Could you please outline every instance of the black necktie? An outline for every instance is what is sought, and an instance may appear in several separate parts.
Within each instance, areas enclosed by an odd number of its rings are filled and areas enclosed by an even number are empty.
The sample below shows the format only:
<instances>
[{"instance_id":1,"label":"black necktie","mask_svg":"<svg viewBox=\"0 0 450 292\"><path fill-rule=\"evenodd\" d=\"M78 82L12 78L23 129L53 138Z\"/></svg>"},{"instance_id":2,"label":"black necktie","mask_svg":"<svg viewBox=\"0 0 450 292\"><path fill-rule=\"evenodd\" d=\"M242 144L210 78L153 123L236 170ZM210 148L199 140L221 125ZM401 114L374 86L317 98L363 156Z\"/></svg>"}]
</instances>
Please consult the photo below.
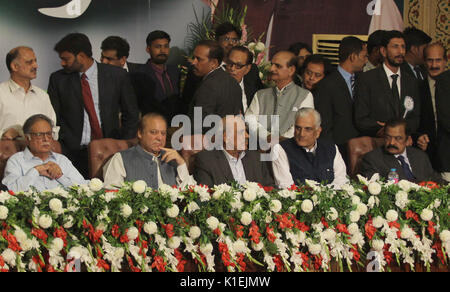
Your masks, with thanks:
<instances>
[{"instance_id":1,"label":"black necktie","mask_svg":"<svg viewBox=\"0 0 450 292\"><path fill-rule=\"evenodd\" d=\"M400 162L407 179L410 180L410 181L415 179L415 178L411 170L409 165L406 161L404 157L401 155L396 158L400 161Z\"/></svg>"},{"instance_id":2,"label":"black necktie","mask_svg":"<svg viewBox=\"0 0 450 292\"><path fill-rule=\"evenodd\" d=\"M170 83L167 77L167 71L164 71L162 74L162 79L166 96L169 97L172 95L172 88Z\"/></svg>"},{"instance_id":3,"label":"black necktie","mask_svg":"<svg viewBox=\"0 0 450 292\"><path fill-rule=\"evenodd\" d=\"M415 66L417 67L414 67L414 70L416 74L417 79L422 80L423 80L423 75L422 77L421 71L419 66Z\"/></svg>"},{"instance_id":4,"label":"black necktie","mask_svg":"<svg viewBox=\"0 0 450 292\"><path fill-rule=\"evenodd\" d=\"M399 116L400 109L399 111L400 99L399 92L397 84L397 80L399 76L398 74L393 74L392 76L391 74L392 82L392 86L391 88L394 100L394 104L396 105L396 115Z\"/></svg>"}]
</instances>

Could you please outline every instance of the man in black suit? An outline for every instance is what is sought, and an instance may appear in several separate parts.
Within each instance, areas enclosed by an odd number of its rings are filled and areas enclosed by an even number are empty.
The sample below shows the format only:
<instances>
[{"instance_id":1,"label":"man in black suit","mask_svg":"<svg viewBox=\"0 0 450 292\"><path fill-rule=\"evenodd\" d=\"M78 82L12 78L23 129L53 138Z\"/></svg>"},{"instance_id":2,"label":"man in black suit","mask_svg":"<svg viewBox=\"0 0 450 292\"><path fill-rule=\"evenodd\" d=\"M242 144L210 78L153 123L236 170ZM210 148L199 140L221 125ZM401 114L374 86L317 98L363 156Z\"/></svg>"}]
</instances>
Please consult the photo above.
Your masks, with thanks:
<instances>
[{"instance_id":1,"label":"man in black suit","mask_svg":"<svg viewBox=\"0 0 450 292\"><path fill-rule=\"evenodd\" d=\"M193 121L195 107L201 107L203 119L209 115L217 115L221 117L228 115L234 115L243 114L242 97L242 91L237 81L233 78L219 66L223 59L223 50L216 41L201 41L196 47L194 51L193 66L193 73L197 76L201 76L203 79L199 87L195 92L190 112L190 115Z\"/></svg>"},{"instance_id":2,"label":"man in black suit","mask_svg":"<svg viewBox=\"0 0 450 292\"><path fill-rule=\"evenodd\" d=\"M315 107L321 115L322 119L322 137L326 138L334 142L338 147L345 160L347 157L346 143L351 139L359 136L359 132L355 126L353 109L354 105L354 90L356 79L356 73L361 71L368 60L367 53L367 46L359 39L355 37L345 37L340 44L339 53L340 63L337 70L321 81L313 92L314 97Z\"/></svg>"},{"instance_id":3,"label":"man in black suit","mask_svg":"<svg viewBox=\"0 0 450 292\"><path fill-rule=\"evenodd\" d=\"M415 133L419 125L420 119L420 97L418 85L415 78L404 72L399 68L404 61L405 51L405 42L403 34L398 31L389 31L384 33L381 51L384 58L384 64L378 68L362 73L356 84L355 107L355 118L356 126L362 135L375 136L383 136L383 132L386 121L396 118L405 117L410 130Z\"/></svg>"},{"instance_id":4,"label":"man in black suit","mask_svg":"<svg viewBox=\"0 0 450 292\"><path fill-rule=\"evenodd\" d=\"M402 64L401 69L415 78L420 81L426 80L426 71L424 67L424 57L423 52L425 47L432 41L431 37L424 32L414 27L405 28L404 33L406 45L406 49L405 62Z\"/></svg>"},{"instance_id":5,"label":"man in black suit","mask_svg":"<svg viewBox=\"0 0 450 292\"><path fill-rule=\"evenodd\" d=\"M407 122L402 119L396 119L387 122L385 126L384 139L385 137L385 145L370 152L365 155L362 160L361 173L364 177L370 178L374 173L379 173L381 177L387 178L391 169L396 169L400 179L408 180L413 182L432 181L439 183L445 183L440 174L433 170L432 166L428 157L424 152L416 148L407 146L411 141L410 133L407 127Z\"/></svg>"},{"instance_id":6,"label":"man in black suit","mask_svg":"<svg viewBox=\"0 0 450 292\"><path fill-rule=\"evenodd\" d=\"M422 99L421 114L421 121L419 131L422 134L417 141L418 145L422 150L426 150L435 169L443 173L443 177L450 182L450 157L449 153L450 143L450 102L448 97L450 90L450 70L446 71L447 61L447 56L446 51L442 44L438 43L433 43L425 48L424 53L425 61L428 73L427 79L421 83L421 95Z\"/></svg>"},{"instance_id":7,"label":"man in black suit","mask_svg":"<svg viewBox=\"0 0 450 292\"><path fill-rule=\"evenodd\" d=\"M246 132L245 123L241 116L229 116L222 119L221 128L218 132L223 136L223 150L203 151L197 154L195 158L195 164L194 177L197 183L212 187L215 185L226 184L235 181L243 185L246 181L259 183L264 186L274 186L274 181L269 169L268 162L262 161L260 152L255 150L247 150L248 146L248 133Z\"/></svg>"},{"instance_id":8,"label":"man in black suit","mask_svg":"<svg viewBox=\"0 0 450 292\"><path fill-rule=\"evenodd\" d=\"M224 58L220 64L220 65L224 71L226 68L226 59L231 49L236 46L239 46L242 35L242 32L239 28L228 22L218 25L214 32L215 38L224 51ZM196 76L191 69L188 73L183 91L183 102L186 106L190 104L196 90L200 85L202 78ZM254 64L252 58L250 71L243 78L245 88L255 88L257 91L264 88L264 86L259 76L259 70L256 64ZM250 95L252 99L254 94ZM186 112L190 112L187 108Z\"/></svg>"},{"instance_id":9,"label":"man in black suit","mask_svg":"<svg viewBox=\"0 0 450 292\"><path fill-rule=\"evenodd\" d=\"M241 46L236 46L231 49L228 55L226 63L226 70L239 84L242 90L242 95L243 113L249 107L252 101L255 94L260 88L256 86L252 83L245 83L245 78L249 73L252 67L253 55L248 48Z\"/></svg>"},{"instance_id":10,"label":"man in black suit","mask_svg":"<svg viewBox=\"0 0 450 292\"><path fill-rule=\"evenodd\" d=\"M150 112L162 114L170 123L173 117L181 112L180 83L180 70L177 65L173 65L167 64L170 52L170 44L171 38L166 32L157 30L149 33L146 39L147 46L146 50L150 57L146 64L140 66L139 72L133 73L131 76L135 85L138 104L142 115Z\"/></svg>"},{"instance_id":11,"label":"man in black suit","mask_svg":"<svg viewBox=\"0 0 450 292\"><path fill-rule=\"evenodd\" d=\"M88 36L78 33L68 35L55 45L55 50L59 55L63 69L51 74L49 83L48 92L57 117L58 124L60 128L59 139L63 152L74 164L83 176L88 177L88 166L87 147L91 140L105 138L128 139L135 137L138 124L138 112L135 94L129 78L125 70L116 67L98 63L92 58L92 49ZM118 118L121 112L121 119Z\"/></svg>"},{"instance_id":12,"label":"man in black suit","mask_svg":"<svg viewBox=\"0 0 450 292\"><path fill-rule=\"evenodd\" d=\"M130 47L126 40L118 36L109 36L102 42L101 47L101 56L100 60L103 64L107 64L119 67L125 70L130 73L136 72L141 64L139 64L128 62Z\"/></svg>"}]
</instances>

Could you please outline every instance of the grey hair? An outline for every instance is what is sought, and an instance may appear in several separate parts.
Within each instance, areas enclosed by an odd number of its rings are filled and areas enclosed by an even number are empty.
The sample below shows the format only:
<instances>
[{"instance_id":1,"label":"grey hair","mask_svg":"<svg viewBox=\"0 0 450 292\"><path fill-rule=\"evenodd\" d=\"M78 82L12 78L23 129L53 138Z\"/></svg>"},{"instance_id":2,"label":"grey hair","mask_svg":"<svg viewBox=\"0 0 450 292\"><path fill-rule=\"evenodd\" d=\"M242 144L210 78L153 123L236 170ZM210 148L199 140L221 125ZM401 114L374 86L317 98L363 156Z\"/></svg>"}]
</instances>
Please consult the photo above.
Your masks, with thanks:
<instances>
[{"instance_id":1,"label":"grey hair","mask_svg":"<svg viewBox=\"0 0 450 292\"><path fill-rule=\"evenodd\" d=\"M316 129L318 129L321 125L321 117L319 112L313 108L305 107L303 107L298 110L295 117L295 121L297 121L297 119L305 117L311 114L313 114L315 121Z\"/></svg>"},{"instance_id":2,"label":"grey hair","mask_svg":"<svg viewBox=\"0 0 450 292\"><path fill-rule=\"evenodd\" d=\"M40 120L47 121L53 130L54 125L53 121L49 118L46 116L42 114L37 114L28 118L25 122L23 126L23 130L24 134L30 134L31 130L31 129L36 122Z\"/></svg>"}]
</instances>

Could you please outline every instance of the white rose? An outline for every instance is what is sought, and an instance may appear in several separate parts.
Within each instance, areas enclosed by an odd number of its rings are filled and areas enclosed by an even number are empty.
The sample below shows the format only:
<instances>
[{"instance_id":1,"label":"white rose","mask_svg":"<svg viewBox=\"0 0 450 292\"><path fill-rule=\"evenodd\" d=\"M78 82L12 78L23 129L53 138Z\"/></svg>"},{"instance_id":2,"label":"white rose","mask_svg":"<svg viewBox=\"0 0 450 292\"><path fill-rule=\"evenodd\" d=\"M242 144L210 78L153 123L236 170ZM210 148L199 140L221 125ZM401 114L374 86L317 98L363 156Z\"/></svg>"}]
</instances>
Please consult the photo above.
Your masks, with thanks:
<instances>
[{"instance_id":1,"label":"white rose","mask_svg":"<svg viewBox=\"0 0 450 292\"><path fill-rule=\"evenodd\" d=\"M175 236L173 236L173 237L169 239L168 244L169 248L173 249L177 249L180 245L181 243L181 239L179 237Z\"/></svg>"},{"instance_id":2,"label":"white rose","mask_svg":"<svg viewBox=\"0 0 450 292\"><path fill-rule=\"evenodd\" d=\"M306 213L308 213L312 212L313 208L313 202L311 200L307 199L305 200L301 203L301 210Z\"/></svg>"},{"instance_id":3,"label":"white rose","mask_svg":"<svg viewBox=\"0 0 450 292\"><path fill-rule=\"evenodd\" d=\"M405 180L402 180L398 182L398 186L404 191L407 192L411 189L412 185L409 181Z\"/></svg>"},{"instance_id":4,"label":"white rose","mask_svg":"<svg viewBox=\"0 0 450 292\"><path fill-rule=\"evenodd\" d=\"M358 204L357 209L357 210L361 216L367 215L366 214L368 210L367 206L365 204L362 203Z\"/></svg>"},{"instance_id":5,"label":"white rose","mask_svg":"<svg viewBox=\"0 0 450 292\"><path fill-rule=\"evenodd\" d=\"M381 192L382 188L380 184L376 182L371 182L370 184L369 182L368 189L370 194L375 195L379 195Z\"/></svg>"},{"instance_id":6,"label":"white rose","mask_svg":"<svg viewBox=\"0 0 450 292\"><path fill-rule=\"evenodd\" d=\"M361 203L360 197L359 197L355 195L351 197L352 203L353 205L357 205Z\"/></svg>"},{"instance_id":7,"label":"white rose","mask_svg":"<svg viewBox=\"0 0 450 292\"><path fill-rule=\"evenodd\" d=\"M216 217L212 216L210 217L206 220L206 222L207 224L210 229L213 230L217 229L218 225L219 225L219 221Z\"/></svg>"},{"instance_id":8,"label":"white rose","mask_svg":"<svg viewBox=\"0 0 450 292\"><path fill-rule=\"evenodd\" d=\"M103 183L100 179L96 178L93 178L89 183L89 187L91 191L96 192L100 191L103 187Z\"/></svg>"},{"instance_id":9,"label":"white rose","mask_svg":"<svg viewBox=\"0 0 450 292\"><path fill-rule=\"evenodd\" d=\"M409 239L414 237L414 231L410 228L406 226L407 227L404 227L401 231L401 238L405 239Z\"/></svg>"},{"instance_id":10,"label":"white rose","mask_svg":"<svg viewBox=\"0 0 450 292\"><path fill-rule=\"evenodd\" d=\"M309 245L309 250L312 255L317 255L321 252L322 248L320 244L313 244Z\"/></svg>"},{"instance_id":11,"label":"white rose","mask_svg":"<svg viewBox=\"0 0 450 292\"><path fill-rule=\"evenodd\" d=\"M359 230L359 226L355 223L351 223L348 227L348 230L351 235L352 235L356 234Z\"/></svg>"},{"instance_id":12,"label":"white rose","mask_svg":"<svg viewBox=\"0 0 450 292\"><path fill-rule=\"evenodd\" d=\"M73 224L74 218L70 215L66 217L65 222L63 226L65 229L69 229L73 227Z\"/></svg>"},{"instance_id":13,"label":"white rose","mask_svg":"<svg viewBox=\"0 0 450 292\"><path fill-rule=\"evenodd\" d=\"M14 267L16 264L16 253L12 250L8 248L9 249L4 250L4 251L1 255L5 262L7 262L9 265Z\"/></svg>"},{"instance_id":14,"label":"white rose","mask_svg":"<svg viewBox=\"0 0 450 292\"><path fill-rule=\"evenodd\" d=\"M260 241L259 244L255 244L253 241L251 245L252 245L253 250L257 251L261 251L264 247L264 245L262 241Z\"/></svg>"},{"instance_id":15,"label":"white rose","mask_svg":"<svg viewBox=\"0 0 450 292\"><path fill-rule=\"evenodd\" d=\"M350 221L356 223L354 222L358 222L360 219L360 213L357 211L351 211L350 214Z\"/></svg>"},{"instance_id":16,"label":"white rose","mask_svg":"<svg viewBox=\"0 0 450 292\"><path fill-rule=\"evenodd\" d=\"M19 243L21 243L25 242L28 238L25 232L21 229L17 227L16 228L16 229L14 233L14 235Z\"/></svg>"},{"instance_id":17,"label":"white rose","mask_svg":"<svg viewBox=\"0 0 450 292\"><path fill-rule=\"evenodd\" d=\"M0 220L6 220L8 216L8 212L9 212L8 208L4 206L0 206Z\"/></svg>"},{"instance_id":18,"label":"white rose","mask_svg":"<svg viewBox=\"0 0 450 292\"><path fill-rule=\"evenodd\" d=\"M439 236L442 242L442 243L446 243L450 241L450 232L449 230L445 230L441 232Z\"/></svg>"},{"instance_id":19,"label":"white rose","mask_svg":"<svg viewBox=\"0 0 450 292\"><path fill-rule=\"evenodd\" d=\"M334 230L330 229L326 229L322 234L323 239L329 241L330 241L334 240L336 236L336 232Z\"/></svg>"},{"instance_id":20,"label":"white rose","mask_svg":"<svg viewBox=\"0 0 450 292\"><path fill-rule=\"evenodd\" d=\"M429 209L425 209L421 212L420 216L423 221L430 221L433 217L433 211Z\"/></svg>"},{"instance_id":21,"label":"white rose","mask_svg":"<svg viewBox=\"0 0 450 292\"><path fill-rule=\"evenodd\" d=\"M373 219L373 225L375 228L379 228L383 227L385 220L380 216L378 216Z\"/></svg>"},{"instance_id":22,"label":"white rose","mask_svg":"<svg viewBox=\"0 0 450 292\"><path fill-rule=\"evenodd\" d=\"M198 238L199 236L200 238L201 233L201 229L197 226L192 226L189 231L189 234L190 238L194 240Z\"/></svg>"},{"instance_id":23,"label":"white rose","mask_svg":"<svg viewBox=\"0 0 450 292\"><path fill-rule=\"evenodd\" d=\"M141 194L145 192L147 187L147 186L146 182L142 180L137 180L139 181L134 182L132 186L133 191L136 193Z\"/></svg>"},{"instance_id":24,"label":"white rose","mask_svg":"<svg viewBox=\"0 0 450 292\"><path fill-rule=\"evenodd\" d=\"M243 212L241 216L241 221L240 219L241 223L245 226L247 226L252 223L252 218L251 214L247 212Z\"/></svg>"},{"instance_id":25,"label":"white rose","mask_svg":"<svg viewBox=\"0 0 450 292\"><path fill-rule=\"evenodd\" d=\"M265 222L266 224L270 224L273 220L272 216L271 214L267 214L265 218Z\"/></svg>"},{"instance_id":26,"label":"white rose","mask_svg":"<svg viewBox=\"0 0 450 292\"><path fill-rule=\"evenodd\" d=\"M372 246L374 250L378 251L382 251L384 247L384 242L381 240L377 239L372 241Z\"/></svg>"},{"instance_id":27,"label":"white rose","mask_svg":"<svg viewBox=\"0 0 450 292\"><path fill-rule=\"evenodd\" d=\"M398 213L394 210L389 210L386 214L386 218L388 222L393 222L397 220L398 218Z\"/></svg>"},{"instance_id":28,"label":"white rose","mask_svg":"<svg viewBox=\"0 0 450 292\"><path fill-rule=\"evenodd\" d=\"M282 210L282 205L280 201L278 200L272 200L270 203L270 210L275 213L277 213Z\"/></svg>"},{"instance_id":29,"label":"white rose","mask_svg":"<svg viewBox=\"0 0 450 292\"><path fill-rule=\"evenodd\" d=\"M52 224L52 219L49 215L45 214L41 216L40 215L38 222L40 227L42 227L44 229L48 229Z\"/></svg>"},{"instance_id":30,"label":"white rose","mask_svg":"<svg viewBox=\"0 0 450 292\"><path fill-rule=\"evenodd\" d=\"M177 205L172 205L172 207L167 209L166 211L167 215L171 218L173 218L177 217L179 213L179 209Z\"/></svg>"},{"instance_id":31,"label":"white rose","mask_svg":"<svg viewBox=\"0 0 450 292\"><path fill-rule=\"evenodd\" d=\"M133 227L129 228L127 232L127 236L130 241L134 241L139 235L139 232L137 228L136 227Z\"/></svg>"},{"instance_id":32,"label":"white rose","mask_svg":"<svg viewBox=\"0 0 450 292\"><path fill-rule=\"evenodd\" d=\"M124 218L128 218L132 213L132 208L127 204L125 204L121 206L121 214Z\"/></svg>"},{"instance_id":33,"label":"white rose","mask_svg":"<svg viewBox=\"0 0 450 292\"><path fill-rule=\"evenodd\" d=\"M254 201L256 199L257 195L255 191L256 190L250 189L246 189L243 194L243 197L245 201L250 202Z\"/></svg>"},{"instance_id":34,"label":"white rose","mask_svg":"<svg viewBox=\"0 0 450 292\"><path fill-rule=\"evenodd\" d=\"M189 215L190 214L200 209L200 208L196 202L192 202L187 206L188 210Z\"/></svg>"},{"instance_id":35,"label":"white rose","mask_svg":"<svg viewBox=\"0 0 450 292\"><path fill-rule=\"evenodd\" d=\"M398 191L396 195L396 203L395 201L396 206L402 209L404 209L407 205L409 201L408 200L408 193L407 193L404 191Z\"/></svg>"},{"instance_id":36,"label":"white rose","mask_svg":"<svg viewBox=\"0 0 450 292\"><path fill-rule=\"evenodd\" d=\"M64 245L64 241L60 238L54 238L51 245L51 251L58 253L63 249Z\"/></svg>"},{"instance_id":37,"label":"white rose","mask_svg":"<svg viewBox=\"0 0 450 292\"><path fill-rule=\"evenodd\" d=\"M157 231L157 227L156 223L152 222L151 222L144 224L144 232L145 232L149 235L155 234Z\"/></svg>"},{"instance_id":38,"label":"white rose","mask_svg":"<svg viewBox=\"0 0 450 292\"><path fill-rule=\"evenodd\" d=\"M265 50L265 46L264 43L260 42L258 42L255 47L255 50L261 52Z\"/></svg>"},{"instance_id":39,"label":"white rose","mask_svg":"<svg viewBox=\"0 0 450 292\"><path fill-rule=\"evenodd\" d=\"M200 246L200 250L204 255L212 253L213 249L213 245L210 243L209 243L205 245L202 245Z\"/></svg>"},{"instance_id":40,"label":"white rose","mask_svg":"<svg viewBox=\"0 0 450 292\"><path fill-rule=\"evenodd\" d=\"M255 49L256 43L254 42L252 42L248 44L248 48L251 52L252 51Z\"/></svg>"},{"instance_id":41,"label":"white rose","mask_svg":"<svg viewBox=\"0 0 450 292\"><path fill-rule=\"evenodd\" d=\"M62 213L63 213L63 205L61 201L58 199L54 198L50 200L49 205L50 209L56 214L58 215Z\"/></svg>"},{"instance_id":42,"label":"white rose","mask_svg":"<svg viewBox=\"0 0 450 292\"><path fill-rule=\"evenodd\" d=\"M247 249L246 245L242 240L238 240L233 243L233 249L235 253L246 253Z\"/></svg>"},{"instance_id":43,"label":"white rose","mask_svg":"<svg viewBox=\"0 0 450 292\"><path fill-rule=\"evenodd\" d=\"M327 218L327 219L331 221L335 221L338 217L338 213L336 209L333 207L331 207L328 213Z\"/></svg>"}]
</instances>

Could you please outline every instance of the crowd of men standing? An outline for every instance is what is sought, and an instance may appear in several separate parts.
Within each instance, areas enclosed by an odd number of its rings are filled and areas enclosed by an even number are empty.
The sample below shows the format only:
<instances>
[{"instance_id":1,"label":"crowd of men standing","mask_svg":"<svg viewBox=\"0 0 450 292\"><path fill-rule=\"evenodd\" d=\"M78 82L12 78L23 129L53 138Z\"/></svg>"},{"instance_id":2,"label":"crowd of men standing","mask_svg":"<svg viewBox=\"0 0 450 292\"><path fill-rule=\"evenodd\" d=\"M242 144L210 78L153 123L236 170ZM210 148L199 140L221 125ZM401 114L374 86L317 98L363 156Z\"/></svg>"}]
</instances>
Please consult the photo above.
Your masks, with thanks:
<instances>
[{"instance_id":1,"label":"crowd of men standing","mask_svg":"<svg viewBox=\"0 0 450 292\"><path fill-rule=\"evenodd\" d=\"M215 40L200 41L195 48L185 83L181 89L181 72L179 66L167 64L170 52L171 37L164 31L152 31L146 40L149 59L144 65L128 62L130 47L125 38L109 36L101 43L101 64L93 58L91 43L85 34L71 33L59 41L54 48L61 61L62 69L51 74L47 93L30 83L36 77L38 65L33 49L29 47L14 48L7 54L6 63L11 79L0 84L0 128L3 140L26 139L28 152L7 165L4 182L8 188L17 187L17 178L28 177L29 183L21 181L21 188L37 185L36 177L46 180L57 180L64 176L63 168L50 153L46 143L48 139L56 139L61 143L62 152L74 166L77 179L88 178L88 146L91 141L104 138L125 139L139 138L139 145L114 158L104 169L109 185L118 185L124 180L144 179L155 188L162 183L198 182L212 184L252 179L262 184L283 187L309 179L328 182L336 186L346 183L347 142L359 136L384 137L385 145L375 157L377 164L368 159L363 160L362 173L368 175L377 172L386 177L390 169L397 168L401 178L414 181L432 179L439 182L450 181L450 153L447 149L450 142L450 74L447 70L447 51L419 29L409 28L404 31L378 31L370 35L367 43L353 36L343 38L339 48L339 65L335 69L324 56L313 54L307 44L295 43L287 50L279 50L271 59L270 79L275 83L275 88L264 88L253 54L245 47L240 45L241 31L229 22L216 27ZM196 156L198 168L190 176L179 153L165 147L168 125L177 114L186 114L193 120L195 107L201 108L203 117L218 115L224 124L231 124L235 134L244 140L244 146L238 149L234 139L229 140L224 130L224 150ZM248 133L271 141L275 134L281 143L273 147L272 164L262 163L259 154L247 150ZM270 115L279 117L275 129ZM45 132L32 132L35 127L45 128ZM74 170L65 160L65 169ZM240 122L244 116L248 124ZM17 163L23 164L19 172ZM28 121L27 128L21 127Z\"/></svg>"}]
</instances>

